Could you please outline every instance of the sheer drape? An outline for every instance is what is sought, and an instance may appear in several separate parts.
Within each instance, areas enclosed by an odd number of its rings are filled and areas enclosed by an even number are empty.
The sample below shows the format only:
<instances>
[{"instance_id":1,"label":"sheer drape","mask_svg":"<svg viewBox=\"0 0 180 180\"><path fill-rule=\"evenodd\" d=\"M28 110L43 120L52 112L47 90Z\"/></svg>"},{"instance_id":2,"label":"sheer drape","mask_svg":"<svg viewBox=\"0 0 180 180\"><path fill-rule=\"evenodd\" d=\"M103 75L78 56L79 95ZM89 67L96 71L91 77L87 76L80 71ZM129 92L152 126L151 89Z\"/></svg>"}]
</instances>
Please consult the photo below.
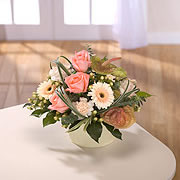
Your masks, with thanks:
<instances>
[{"instance_id":1,"label":"sheer drape","mask_svg":"<svg viewBox=\"0 0 180 180\"><path fill-rule=\"evenodd\" d=\"M116 6L116 10L115 21L113 28L114 36L115 40L118 40L122 49L132 49L140 47L147 45L146 29L144 20L145 20L143 8L143 0L117 0Z\"/></svg>"}]
</instances>

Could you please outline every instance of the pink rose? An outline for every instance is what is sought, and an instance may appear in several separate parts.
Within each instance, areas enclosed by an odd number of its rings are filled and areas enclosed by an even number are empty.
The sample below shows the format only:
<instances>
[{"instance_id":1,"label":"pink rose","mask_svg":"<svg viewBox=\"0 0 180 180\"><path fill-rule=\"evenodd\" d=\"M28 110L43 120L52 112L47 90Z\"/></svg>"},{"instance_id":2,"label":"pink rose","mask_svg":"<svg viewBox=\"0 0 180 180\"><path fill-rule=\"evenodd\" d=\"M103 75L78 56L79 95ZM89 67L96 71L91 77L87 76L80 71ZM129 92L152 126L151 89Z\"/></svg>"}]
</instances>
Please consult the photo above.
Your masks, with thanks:
<instances>
[{"instance_id":1,"label":"pink rose","mask_svg":"<svg viewBox=\"0 0 180 180\"><path fill-rule=\"evenodd\" d=\"M73 74L65 78L65 83L67 84L68 88L67 87L66 91L69 91L74 93L78 93L85 92L87 91L87 89L89 82L89 75L85 73L81 72L77 72L76 74Z\"/></svg>"},{"instance_id":2,"label":"pink rose","mask_svg":"<svg viewBox=\"0 0 180 180\"><path fill-rule=\"evenodd\" d=\"M50 99L49 99L52 104L52 105L49 106L48 109L53 110L55 110L61 113L63 113L70 107L66 106L66 105L55 92L51 97Z\"/></svg>"},{"instance_id":3,"label":"pink rose","mask_svg":"<svg viewBox=\"0 0 180 180\"><path fill-rule=\"evenodd\" d=\"M88 66L89 68L91 64L90 57L90 56L88 52L89 51L83 50L82 51L75 53L75 56L71 58L72 62L72 64L75 70L81 72L86 72L88 68Z\"/></svg>"}]
</instances>

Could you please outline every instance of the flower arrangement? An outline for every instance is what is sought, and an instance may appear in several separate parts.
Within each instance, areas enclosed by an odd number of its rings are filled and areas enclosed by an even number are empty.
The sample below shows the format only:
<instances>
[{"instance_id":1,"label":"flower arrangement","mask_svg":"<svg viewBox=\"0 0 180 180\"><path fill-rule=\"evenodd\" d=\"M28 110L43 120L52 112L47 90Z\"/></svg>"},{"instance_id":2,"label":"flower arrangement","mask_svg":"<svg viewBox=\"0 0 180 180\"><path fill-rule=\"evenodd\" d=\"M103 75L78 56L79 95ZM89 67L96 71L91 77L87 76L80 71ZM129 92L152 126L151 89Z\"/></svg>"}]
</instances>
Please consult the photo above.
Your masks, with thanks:
<instances>
[{"instance_id":1,"label":"flower arrangement","mask_svg":"<svg viewBox=\"0 0 180 180\"><path fill-rule=\"evenodd\" d=\"M88 45L88 49L76 52L74 56L69 59L63 55L50 63L50 68L49 75L46 81L42 82L38 87L36 92L33 92L32 96L24 106L33 111L31 115L37 117L41 117L43 114L43 127L59 122L62 124L62 127L66 128L68 132L76 131L79 127L83 126L83 130L88 133L90 137L98 143L102 133L103 128L105 128L115 137L122 140L122 134L119 130L130 127L135 121L134 112L137 112L146 100L151 95L140 90L136 85L136 81L128 78L126 72L122 67L118 67L110 62L120 59L120 58L107 59L107 57L101 58L92 53L92 49Z\"/></svg>"}]
</instances>

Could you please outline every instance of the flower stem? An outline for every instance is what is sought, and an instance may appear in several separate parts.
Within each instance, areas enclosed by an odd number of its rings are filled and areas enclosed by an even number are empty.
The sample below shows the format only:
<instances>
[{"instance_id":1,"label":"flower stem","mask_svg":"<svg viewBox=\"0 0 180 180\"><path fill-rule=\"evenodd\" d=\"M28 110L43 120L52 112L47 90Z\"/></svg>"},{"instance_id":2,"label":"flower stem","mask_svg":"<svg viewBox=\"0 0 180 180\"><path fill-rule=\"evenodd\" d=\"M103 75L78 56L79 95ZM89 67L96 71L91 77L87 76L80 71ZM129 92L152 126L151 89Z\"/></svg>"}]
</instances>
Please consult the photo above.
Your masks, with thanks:
<instances>
[{"instance_id":1,"label":"flower stem","mask_svg":"<svg viewBox=\"0 0 180 180\"><path fill-rule=\"evenodd\" d=\"M73 131L77 129L78 128L88 120L88 118L86 118L82 120L77 124L73 127L67 131L68 133Z\"/></svg>"}]
</instances>

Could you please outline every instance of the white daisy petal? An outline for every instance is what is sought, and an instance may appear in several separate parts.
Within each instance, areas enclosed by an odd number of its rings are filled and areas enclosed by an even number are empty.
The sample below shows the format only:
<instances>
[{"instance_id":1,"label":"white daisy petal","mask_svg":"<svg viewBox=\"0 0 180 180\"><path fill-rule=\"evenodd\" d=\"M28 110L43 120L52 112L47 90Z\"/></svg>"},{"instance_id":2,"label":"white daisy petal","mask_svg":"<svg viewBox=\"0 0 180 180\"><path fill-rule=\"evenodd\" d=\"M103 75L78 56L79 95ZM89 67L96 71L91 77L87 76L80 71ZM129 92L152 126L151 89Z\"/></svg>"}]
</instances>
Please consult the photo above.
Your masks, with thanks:
<instances>
[{"instance_id":1,"label":"white daisy petal","mask_svg":"<svg viewBox=\"0 0 180 180\"><path fill-rule=\"evenodd\" d=\"M98 109L105 108L105 109L111 105L113 103L114 99L113 92L109 84L105 83L98 82L92 85L94 86L92 87L91 92L88 93L88 96L91 96L92 101L94 102Z\"/></svg>"},{"instance_id":2,"label":"white daisy petal","mask_svg":"<svg viewBox=\"0 0 180 180\"><path fill-rule=\"evenodd\" d=\"M38 95L44 97L45 99L49 99L51 97L55 90L56 86L52 84L53 83L49 80L50 81L45 81L41 83L37 89L37 91Z\"/></svg>"}]
</instances>

